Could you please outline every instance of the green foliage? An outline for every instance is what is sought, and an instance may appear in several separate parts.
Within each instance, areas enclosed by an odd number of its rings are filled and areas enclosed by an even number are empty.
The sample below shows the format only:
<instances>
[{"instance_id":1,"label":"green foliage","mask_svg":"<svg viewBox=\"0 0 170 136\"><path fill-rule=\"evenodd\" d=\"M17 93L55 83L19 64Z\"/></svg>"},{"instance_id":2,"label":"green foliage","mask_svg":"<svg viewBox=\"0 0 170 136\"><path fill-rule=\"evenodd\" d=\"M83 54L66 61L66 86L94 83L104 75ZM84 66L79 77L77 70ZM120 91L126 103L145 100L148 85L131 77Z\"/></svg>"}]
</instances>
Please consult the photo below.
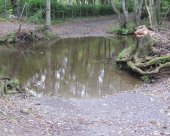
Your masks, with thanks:
<instances>
[{"instance_id":1,"label":"green foliage","mask_svg":"<svg viewBox=\"0 0 170 136\"><path fill-rule=\"evenodd\" d=\"M134 53L136 50L136 46L137 48L136 43L136 42L131 41L127 42L130 43L127 45L131 45L129 47L122 50L118 55L116 59L116 61L121 60L127 61L126 60L128 59L126 58L131 58L131 55L132 57ZM121 63L118 64L120 65L121 64L122 67L122 64ZM123 65L125 67L126 69L126 65Z\"/></svg>"},{"instance_id":2,"label":"green foliage","mask_svg":"<svg viewBox=\"0 0 170 136\"><path fill-rule=\"evenodd\" d=\"M128 11L131 12L133 12L134 5L133 1L134 3L134 0L130 0L129 3L129 7Z\"/></svg>"},{"instance_id":3,"label":"green foliage","mask_svg":"<svg viewBox=\"0 0 170 136\"><path fill-rule=\"evenodd\" d=\"M108 33L117 33L121 35L126 35L133 34L136 27L136 26L135 22L130 22L127 24L127 28L120 27L119 25L115 26L115 25L109 29Z\"/></svg>"},{"instance_id":4,"label":"green foliage","mask_svg":"<svg viewBox=\"0 0 170 136\"><path fill-rule=\"evenodd\" d=\"M45 15L45 11L43 10L39 10L37 13L29 17L28 22L36 24L40 24L43 23L44 19L43 19Z\"/></svg>"},{"instance_id":5,"label":"green foliage","mask_svg":"<svg viewBox=\"0 0 170 136\"><path fill-rule=\"evenodd\" d=\"M127 28L121 28L118 30L118 34L125 35L127 35L129 31L128 30Z\"/></svg>"},{"instance_id":6,"label":"green foliage","mask_svg":"<svg viewBox=\"0 0 170 136\"><path fill-rule=\"evenodd\" d=\"M109 4L102 4L94 5L84 4L76 5L78 4L69 5L65 5L61 4L56 1L51 1L51 11L52 19L64 18L73 17L79 17L90 16L107 15L113 14L112 6ZM34 0L30 0L29 3L29 14L32 18L32 20L36 19L36 20L38 19L34 17L34 18L31 16L35 16L35 12L36 14L40 12L37 12L37 11L45 9L45 2L40 0L36 1ZM46 16L40 16L44 18Z\"/></svg>"},{"instance_id":7,"label":"green foliage","mask_svg":"<svg viewBox=\"0 0 170 136\"><path fill-rule=\"evenodd\" d=\"M0 72L0 93L2 94L6 94L17 93L19 92L17 91L20 91L19 87L20 89L20 84L19 80L14 78L14 79L9 78L6 74L7 70L6 68L2 67L1 71Z\"/></svg>"},{"instance_id":8,"label":"green foliage","mask_svg":"<svg viewBox=\"0 0 170 136\"><path fill-rule=\"evenodd\" d=\"M162 11L165 12L166 12L168 7L169 7L170 3L170 1L168 0L163 0L162 3Z\"/></svg>"},{"instance_id":9,"label":"green foliage","mask_svg":"<svg viewBox=\"0 0 170 136\"><path fill-rule=\"evenodd\" d=\"M124 49L119 53L117 58L120 59L127 57L126 56L126 49Z\"/></svg>"},{"instance_id":10,"label":"green foliage","mask_svg":"<svg viewBox=\"0 0 170 136\"><path fill-rule=\"evenodd\" d=\"M135 22L129 22L127 26L127 28L129 32L130 33L134 33L135 28L137 27Z\"/></svg>"},{"instance_id":11,"label":"green foliage","mask_svg":"<svg viewBox=\"0 0 170 136\"><path fill-rule=\"evenodd\" d=\"M0 17L0 22L3 22L7 20L6 18L2 17Z\"/></svg>"},{"instance_id":12,"label":"green foliage","mask_svg":"<svg viewBox=\"0 0 170 136\"><path fill-rule=\"evenodd\" d=\"M156 80L152 77L146 76L142 76L141 78L143 82L148 83L154 83L155 81Z\"/></svg>"},{"instance_id":13,"label":"green foliage","mask_svg":"<svg viewBox=\"0 0 170 136\"><path fill-rule=\"evenodd\" d=\"M126 35L131 34L133 34L136 27L136 24L133 22L131 22L127 24L127 28L120 27L119 31L118 29L118 34Z\"/></svg>"},{"instance_id":14,"label":"green foliage","mask_svg":"<svg viewBox=\"0 0 170 136\"><path fill-rule=\"evenodd\" d=\"M14 79L5 78L1 79L3 81L0 82L0 86L1 92L5 93L6 94L10 94L19 93L22 91L18 88L20 88L20 84L18 79Z\"/></svg>"},{"instance_id":15,"label":"green foliage","mask_svg":"<svg viewBox=\"0 0 170 136\"><path fill-rule=\"evenodd\" d=\"M15 88L20 88L20 84L18 79L13 79L13 81L12 79L8 85L7 84L7 89L10 90L14 89Z\"/></svg>"},{"instance_id":16,"label":"green foliage","mask_svg":"<svg viewBox=\"0 0 170 136\"><path fill-rule=\"evenodd\" d=\"M8 35L7 33L6 39L8 43L10 43L14 42L16 37L16 33L9 33Z\"/></svg>"},{"instance_id":17,"label":"green foliage","mask_svg":"<svg viewBox=\"0 0 170 136\"><path fill-rule=\"evenodd\" d=\"M5 37L1 36L0 37L0 43L3 43L5 41Z\"/></svg>"},{"instance_id":18,"label":"green foliage","mask_svg":"<svg viewBox=\"0 0 170 136\"><path fill-rule=\"evenodd\" d=\"M46 31L45 33L44 31L44 36L46 40L50 40L56 37L56 34L51 31Z\"/></svg>"}]
</instances>

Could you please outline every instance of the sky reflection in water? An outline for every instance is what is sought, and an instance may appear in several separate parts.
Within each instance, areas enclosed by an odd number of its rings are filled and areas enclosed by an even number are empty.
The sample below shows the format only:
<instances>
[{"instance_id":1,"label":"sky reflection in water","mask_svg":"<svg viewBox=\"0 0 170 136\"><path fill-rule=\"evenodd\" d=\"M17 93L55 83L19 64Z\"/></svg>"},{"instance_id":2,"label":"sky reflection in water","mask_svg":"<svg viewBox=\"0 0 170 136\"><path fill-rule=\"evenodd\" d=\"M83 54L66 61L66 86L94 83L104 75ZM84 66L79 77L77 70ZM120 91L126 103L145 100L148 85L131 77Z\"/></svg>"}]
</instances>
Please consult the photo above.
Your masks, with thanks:
<instances>
[{"instance_id":1,"label":"sky reflection in water","mask_svg":"<svg viewBox=\"0 0 170 136\"><path fill-rule=\"evenodd\" d=\"M66 97L77 98L88 98L101 97L118 93L122 91L126 91L134 88L138 85L140 85L140 81L126 73L117 69L114 62L115 58L120 51L128 45L127 40L129 41L129 39L111 38L82 38L80 39L68 39L62 40L55 42L53 41L31 46L32 47L27 48L23 48L1 49L0 57L1 65L4 69L6 74L13 76L19 79L31 93L38 96L47 95L54 95ZM112 63L108 63L106 60L110 59Z\"/></svg>"}]
</instances>

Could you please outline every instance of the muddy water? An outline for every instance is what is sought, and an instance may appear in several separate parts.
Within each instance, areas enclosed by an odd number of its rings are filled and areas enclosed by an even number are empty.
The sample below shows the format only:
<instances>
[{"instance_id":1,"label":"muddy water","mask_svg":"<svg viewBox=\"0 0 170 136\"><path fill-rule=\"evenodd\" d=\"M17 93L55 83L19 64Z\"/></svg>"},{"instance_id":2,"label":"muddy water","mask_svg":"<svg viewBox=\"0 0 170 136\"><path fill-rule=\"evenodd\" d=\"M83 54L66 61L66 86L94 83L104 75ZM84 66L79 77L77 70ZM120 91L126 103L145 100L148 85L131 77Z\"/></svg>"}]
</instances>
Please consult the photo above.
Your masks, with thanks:
<instances>
[{"instance_id":1,"label":"muddy water","mask_svg":"<svg viewBox=\"0 0 170 136\"><path fill-rule=\"evenodd\" d=\"M102 97L110 95L124 91L130 90L140 85L140 81L126 73L118 69L115 64L115 58L120 51L124 48L131 44L131 39L127 38L90 38L68 39L56 41L52 41L40 43L36 45L31 45L24 47L13 47L7 48L5 47L0 49L0 59L1 73L5 74L5 75L14 77L19 79L23 85L28 91L34 95L38 96L49 95L55 95L64 97L77 98L85 98Z\"/></svg>"}]
</instances>

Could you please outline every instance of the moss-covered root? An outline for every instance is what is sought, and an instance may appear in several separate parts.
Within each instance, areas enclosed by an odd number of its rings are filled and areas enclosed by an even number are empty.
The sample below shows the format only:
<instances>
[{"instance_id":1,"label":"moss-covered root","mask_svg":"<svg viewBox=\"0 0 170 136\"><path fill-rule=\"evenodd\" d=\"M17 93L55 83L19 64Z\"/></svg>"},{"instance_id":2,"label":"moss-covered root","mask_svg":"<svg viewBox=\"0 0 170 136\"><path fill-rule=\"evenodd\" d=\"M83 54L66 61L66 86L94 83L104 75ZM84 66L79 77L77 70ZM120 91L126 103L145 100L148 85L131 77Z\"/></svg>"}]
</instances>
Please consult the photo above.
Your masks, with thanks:
<instances>
[{"instance_id":1,"label":"moss-covered root","mask_svg":"<svg viewBox=\"0 0 170 136\"><path fill-rule=\"evenodd\" d=\"M161 70L165 68L166 68L170 67L170 62L168 62L159 66L160 67L156 67L155 69L149 71L145 71L138 67L131 61L130 61L128 62L127 63L128 67L135 72L139 73L141 75L151 75L158 74L160 71Z\"/></svg>"},{"instance_id":2,"label":"moss-covered root","mask_svg":"<svg viewBox=\"0 0 170 136\"><path fill-rule=\"evenodd\" d=\"M116 60L116 62L120 62L118 63L122 62L126 62L129 61L133 58L135 51L136 53L137 47L135 44L132 44L131 46L126 49L122 50L119 54Z\"/></svg>"},{"instance_id":3,"label":"moss-covered root","mask_svg":"<svg viewBox=\"0 0 170 136\"><path fill-rule=\"evenodd\" d=\"M147 61L148 62L136 64L136 66L140 68L144 68L149 67L155 65L157 66L167 62L170 62L170 55L166 55L168 56L164 56L153 58L152 59Z\"/></svg>"},{"instance_id":4,"label":"moss-covered root","mask_svg":"<svg viewBox=\"0 0 170 136\"><path fill-rule=\"evenodd\" d=\"M169 46L168 42L165 45L165 42L162 43L162 39L161 38L157 38L157 34L158 36L161 34L157 33L154 33L154 32L147 29L146 26L140 26L135 33L137 39L137 43L135 47L135 48L130 47L126 49L118 55L116 62L118 62L118 64L123 64L125 68L127 68L139 74L144 76L147 75L154 75L159 73L162 69L169 68L170 66L170 55L168 52L167 47L168 45L168 50L170 45ZM164 50L164 53L158 52L154 50ZM168 41L170 40L166 39L166 41Z\"/></svg>"}]
</instances>

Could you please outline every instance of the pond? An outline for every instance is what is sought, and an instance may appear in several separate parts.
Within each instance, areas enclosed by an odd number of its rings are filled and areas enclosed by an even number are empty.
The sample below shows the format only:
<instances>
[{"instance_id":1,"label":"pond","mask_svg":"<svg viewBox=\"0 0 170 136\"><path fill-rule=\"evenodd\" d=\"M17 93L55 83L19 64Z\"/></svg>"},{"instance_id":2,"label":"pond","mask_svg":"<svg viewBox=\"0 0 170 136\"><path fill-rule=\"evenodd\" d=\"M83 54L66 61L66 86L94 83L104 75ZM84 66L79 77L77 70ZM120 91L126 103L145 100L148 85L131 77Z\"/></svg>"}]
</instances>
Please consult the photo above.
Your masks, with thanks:
<instances>
[{"instance_id":1,"label":"pond","mask_svg":"<svg viewBox=\"0 0 170 136\"><path fill-rule=\"evenodd\" d=\"M64 39L56 41L52 41L44 42L27 46L3 47L0 50L0 57L1 73L3 73L7 76L13 77L18 79L27 90L31 93L36 96L59 96L73 98L98 98L107 96L115 94L123 91L127 91L135 88L141 84L139 80L125 72L118 69L115 64L115 59L119 52L133 42L133 39L125 37L123 38L119 37L111 38L101 38L103 37L95 38L91 37L91 38Z\"/></svg>"}]
</instances>

